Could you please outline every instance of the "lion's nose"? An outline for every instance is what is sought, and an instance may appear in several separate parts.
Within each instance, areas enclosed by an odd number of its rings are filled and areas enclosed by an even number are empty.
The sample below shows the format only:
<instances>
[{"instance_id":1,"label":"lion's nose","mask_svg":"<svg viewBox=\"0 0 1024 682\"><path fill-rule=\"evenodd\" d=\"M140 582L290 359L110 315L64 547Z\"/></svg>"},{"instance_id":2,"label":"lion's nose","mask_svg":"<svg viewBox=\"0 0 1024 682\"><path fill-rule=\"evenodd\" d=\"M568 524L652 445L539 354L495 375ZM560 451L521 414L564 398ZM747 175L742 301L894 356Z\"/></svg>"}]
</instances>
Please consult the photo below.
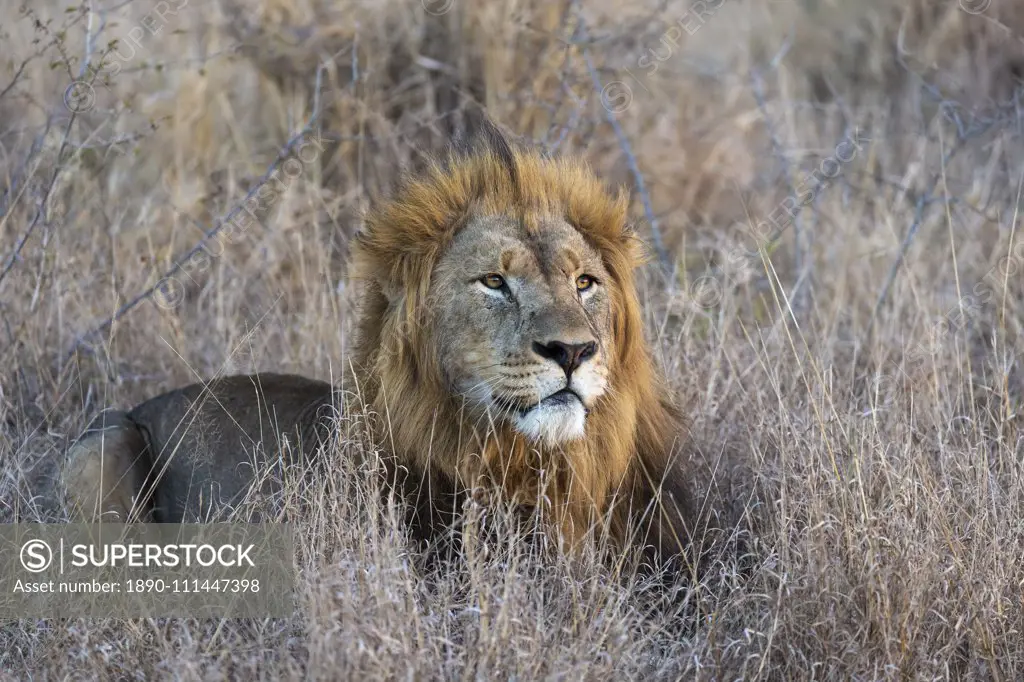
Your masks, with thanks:
<instances>
[{"instance_id":1,"label":"lion's nose","mask_svg":"<svg viewBox=\"0 0 1024 682\"><path fill-rule=\"evenodd\" d=\"M533 351L545 359L554 360L565 372L567 377L587 359L593 356L596 351L596 343L592 341L584 343L571 343L555 340L543 344L538 342L533 343Z\"/></svg>"}]
</instances>

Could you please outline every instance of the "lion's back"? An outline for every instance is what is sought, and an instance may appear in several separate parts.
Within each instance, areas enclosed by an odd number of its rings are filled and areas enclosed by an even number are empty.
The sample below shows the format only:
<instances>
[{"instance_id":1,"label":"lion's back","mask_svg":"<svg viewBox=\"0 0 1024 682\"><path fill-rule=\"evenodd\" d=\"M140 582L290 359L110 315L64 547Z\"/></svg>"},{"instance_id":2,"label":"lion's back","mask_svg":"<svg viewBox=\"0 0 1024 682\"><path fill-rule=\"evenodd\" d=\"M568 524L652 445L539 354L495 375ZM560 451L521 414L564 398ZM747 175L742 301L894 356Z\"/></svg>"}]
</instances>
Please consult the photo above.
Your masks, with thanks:
<instances>
[{"instance_id":1,"label":"lion's back","mask_svg":"<svg viewBox=\"0 0 1024 682\"><path fill-rule=\"evenodd\" d=\"M148 446L152 470L161 476L154 503L157 518L165 521L202 520L210 510L233 505L245 494L255 475L263 480L270 493L275 476L258 476L262 469L279 461L296 461L300 455L310 456L329 434L334 392L331 384L294 375L264 373L228 377L182 387L144 402L129 412L128 417L141 429Z\"/></svg>"}]
</instances>

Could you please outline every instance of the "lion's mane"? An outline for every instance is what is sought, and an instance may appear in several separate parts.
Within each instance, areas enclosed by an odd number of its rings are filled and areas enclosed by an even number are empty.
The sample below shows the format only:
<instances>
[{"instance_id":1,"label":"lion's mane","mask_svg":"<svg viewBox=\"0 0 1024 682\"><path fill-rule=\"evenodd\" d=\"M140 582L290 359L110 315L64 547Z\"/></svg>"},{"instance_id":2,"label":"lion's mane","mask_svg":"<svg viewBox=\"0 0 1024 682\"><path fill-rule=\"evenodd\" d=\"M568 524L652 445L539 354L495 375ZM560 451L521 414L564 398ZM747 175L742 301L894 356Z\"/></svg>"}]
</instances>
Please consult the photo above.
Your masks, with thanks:
<instances>
[{"instance_id":1,"label":"lion's mane","mask_svg":"<svg viewBox=\"0 0 1024 682\"><path fill-rule=\"evenodd\" d=\"M478 142L451 150L446 158L429 163L425 171L408 176L391 195L372 206L354 245L351 274L365 285L354 358L361 396L382 419L381 441L393 450L393 458L421 490L419 508L433 519L442 507L456 508L458 492L471 489L487 479L510 501L537 500L539 491L554 509L562 535L573 545L589 528L602 527L623 544L629 528L640 530L638 539L650 549L674 554L684 547L691 516L683 467L673 462L680 450L684 425L655 369L644 335L633 270L642 263L642 249L627 221L628 195L623 189L611 194L586 165L577 159L553 158L512 143L490 126ZM484 439L464 415L463 402L448 390L436 354L428 296L433 268L452 237L472 216L513 215L528 226L536 226L539 215L560 216L573 225L600 254L609 273L615 354L609 361L610 390L589 415L585 438L560 447L557 452L543 452L509 428L501 427ZM424 486L433 490L431 499L424 498ZM449 505L438 503L447 494ZM537 470L546 472L542 483Z\"/></svg>"}]
</instances>

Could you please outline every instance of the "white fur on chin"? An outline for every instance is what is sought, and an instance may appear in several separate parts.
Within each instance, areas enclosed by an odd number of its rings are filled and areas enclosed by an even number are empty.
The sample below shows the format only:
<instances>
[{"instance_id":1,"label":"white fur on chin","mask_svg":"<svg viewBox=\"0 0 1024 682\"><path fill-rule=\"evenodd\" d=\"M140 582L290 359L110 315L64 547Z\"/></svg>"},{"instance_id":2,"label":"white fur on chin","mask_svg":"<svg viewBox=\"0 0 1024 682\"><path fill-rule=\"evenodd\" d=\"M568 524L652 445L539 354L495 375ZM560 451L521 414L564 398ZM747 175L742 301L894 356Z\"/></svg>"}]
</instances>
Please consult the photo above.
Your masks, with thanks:
<instances>
[{"instance_id":1,"label":"white fur on chin","mask_svg":"<svg viewBox=\"0 0 1024 682\"><path fill-rule=\"evenodd\" d=\"M574 400L566 404L548 405L540 404L524 414L517 415L514 420L515 428L530 440L542 442L546 446L551 447L582 438L585 432L586 410L580 401Z\"/></svg>"}]
</instances>

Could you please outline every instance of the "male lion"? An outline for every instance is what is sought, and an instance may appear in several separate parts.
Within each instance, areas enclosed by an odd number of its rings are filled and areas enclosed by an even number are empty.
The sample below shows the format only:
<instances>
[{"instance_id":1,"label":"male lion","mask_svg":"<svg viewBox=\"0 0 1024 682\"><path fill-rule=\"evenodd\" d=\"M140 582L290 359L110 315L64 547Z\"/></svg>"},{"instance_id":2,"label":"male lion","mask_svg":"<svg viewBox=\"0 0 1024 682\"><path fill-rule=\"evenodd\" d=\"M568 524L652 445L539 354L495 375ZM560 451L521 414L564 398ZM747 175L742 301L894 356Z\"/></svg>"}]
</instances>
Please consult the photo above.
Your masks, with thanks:
<instances>
[{"instance_id":1,"label":"male lion","mask_svg":"<svg viewBox=\"0 0 1024 682\"><path fill-rule=\"evenodd\" d=\"M590 529L605 531L623 547L634 543L661 558L675 557L686 547L692 516L683 470L672 464L682 433L682 422L656 372L645 341L632 271L641 261L638 240L627 225L627 193L610 194L582 161L549 157L509 141L487 122L469 144L453 147L445 159L406 179L392 196L373 205L353 248L352 277L364 283L352 382L376 419L376 440L389 450L391 483L409 496L413 532L427 539L452 520L466 496L482 491L528 510L542 503L557 537L573 549ZM222 378L159 395L128 411L103 413L70 450L64 474L70 502L88 517L165 521L200 520L242 498L253 481L253 469L289 453L313 462L332 432L331 415L340 395L328 384L295 376L261 374ZM270 495L278 487L268 479L259 485Z\"/></svg>"}]
</instances>

